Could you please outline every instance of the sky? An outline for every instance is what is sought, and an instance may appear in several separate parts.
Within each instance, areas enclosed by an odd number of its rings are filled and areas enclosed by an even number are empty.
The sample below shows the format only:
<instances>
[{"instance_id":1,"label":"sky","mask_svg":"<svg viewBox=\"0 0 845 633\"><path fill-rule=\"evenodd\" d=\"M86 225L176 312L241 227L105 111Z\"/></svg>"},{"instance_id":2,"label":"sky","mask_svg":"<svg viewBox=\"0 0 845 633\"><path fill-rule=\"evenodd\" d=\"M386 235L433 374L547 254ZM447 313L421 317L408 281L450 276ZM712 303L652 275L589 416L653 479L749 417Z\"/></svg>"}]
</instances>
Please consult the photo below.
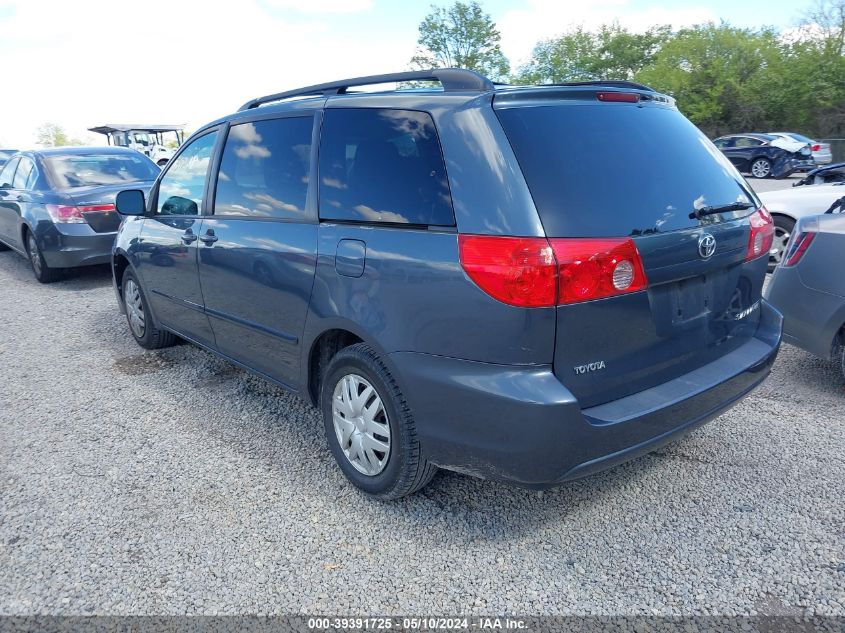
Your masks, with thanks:
<instances>
[{"instance_id":1,"label":"sky","mask_svg":"<svg viewBox=\"0 0 845 633\"><path fill-rule=\"evenodd\" d=\"M433 1L429 0L119 0L0 0L0 64L4 78L0 100L0 147L28 148L35 145L35 128L46 122L59 124L73 136L93 145L106 138L86 131L88 127L110 123L185 123L188 131L231 112L253 97L326 81L406 69L416 46L419 25ZM502 48L515 68L528 59L535 43L579 25L590 27L614 21L639 32L655 24L687 25L724 19L740 27L772 26L785 29L795 25L808 0L480 0L483 7L499 25ZM438 0L437 4L451 4L451 0Z\"/></svg>"}]
</instances>

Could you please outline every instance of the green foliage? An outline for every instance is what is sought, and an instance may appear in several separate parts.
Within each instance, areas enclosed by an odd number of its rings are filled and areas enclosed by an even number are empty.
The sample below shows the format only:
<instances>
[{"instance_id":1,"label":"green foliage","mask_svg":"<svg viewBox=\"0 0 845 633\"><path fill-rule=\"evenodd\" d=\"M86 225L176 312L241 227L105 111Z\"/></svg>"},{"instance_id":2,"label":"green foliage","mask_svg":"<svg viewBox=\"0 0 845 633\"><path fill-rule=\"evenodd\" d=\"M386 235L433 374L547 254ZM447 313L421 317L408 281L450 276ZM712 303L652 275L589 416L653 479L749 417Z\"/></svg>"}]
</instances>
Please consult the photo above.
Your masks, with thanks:
<instances>
[{"instance_id":1,"label":"green foliage","mask_svg":"<svg viewBox=\"0 0 845 633\"><path fill-rule=\"evenodd\" d=\"M609 25L604 25L596 32L591 32L579 27L557 38L541 41L536 45L529 63L522 67L513 80L518 83L553 83L607 79L632 79L637 72L650 64L662 45L672 36L669 26L655 26L644 33L632 33L617 23Z\"/></svg>"},{"instance_id":2,"label":"green foliage","mask_svg":"<svg viewBox=\"0 0 845 633\"><path fill-rule=\"evenodd\" d=\"M69 137L62 126L52 123L44 123L36 129L36 142L43 147L55 147L73 145L81 145L83 142L78 139Z\"/></svg>"},{"instance_id":3,"label":"green foliage","mask_svg":"<svg viewBox=\"0 0 845 633\"><path fill-rule=\"evenodd\" d=\"M448 8L432 5L430 12L419 25L418 49L410 64L417 69L424 69L440 67L455 67L473 70L494 80L506 77L510 71L509 63L499 47L500 35L489 14L484 13L479 3L474 1L467 3L457 1Z\"/></svg>"},{"instance_id":4,"label":"green foliage","mask_svg":"<svg viewBox=\"0 0 845 633\"><path fill-rule=\"evenodd\" d=\"M591 31L578 27L560 36L537 44L529 61L513 78L519 83L545 83L605 79L634 79L675 97L681 110L710 136L739 131L795 130L818 138L845 134L845 0L816 0L799 27L782 34L771 28L739 29L725 22L704 24L673 31L667 26L657 26L643 33L632 33L616 23Z\"/></svg>"}]
</instances>

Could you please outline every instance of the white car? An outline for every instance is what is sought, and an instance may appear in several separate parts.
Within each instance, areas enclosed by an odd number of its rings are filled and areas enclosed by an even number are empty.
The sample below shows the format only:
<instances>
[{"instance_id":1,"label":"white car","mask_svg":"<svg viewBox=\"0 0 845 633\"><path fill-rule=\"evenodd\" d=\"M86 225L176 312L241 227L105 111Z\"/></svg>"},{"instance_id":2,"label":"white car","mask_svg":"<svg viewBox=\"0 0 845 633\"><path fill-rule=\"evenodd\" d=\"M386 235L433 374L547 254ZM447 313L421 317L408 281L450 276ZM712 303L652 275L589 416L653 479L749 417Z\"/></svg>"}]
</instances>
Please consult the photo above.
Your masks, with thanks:
<instances>
[{"instance_id":1,"label":"white car","mask_svg":"<svg viewBox=\"0 0 845 633\"><path fill-rule=\"evenodd\" d=\"M845 196L845 182L795 187L788 189L764 192L758 195L766 208L773 217L775 226L775 238L771 253L769 267L771 271L779 263L797 220L804 217L822 214L830 208L833 203Z\"/></svg>"},{"instance_id":2,"label":"white car","mask_svg":"<svg viewBox=\"0 0 845 633\"><path fill-rule=\"evenodd\" d=\"M817 165L825 165L832 162L832 150L830 144L822 142L816 141L800 134L789 132L771 132L768 134L790 140L794 140L809 145L811 149L813 158Z\"/></svg>"}]
</instances>

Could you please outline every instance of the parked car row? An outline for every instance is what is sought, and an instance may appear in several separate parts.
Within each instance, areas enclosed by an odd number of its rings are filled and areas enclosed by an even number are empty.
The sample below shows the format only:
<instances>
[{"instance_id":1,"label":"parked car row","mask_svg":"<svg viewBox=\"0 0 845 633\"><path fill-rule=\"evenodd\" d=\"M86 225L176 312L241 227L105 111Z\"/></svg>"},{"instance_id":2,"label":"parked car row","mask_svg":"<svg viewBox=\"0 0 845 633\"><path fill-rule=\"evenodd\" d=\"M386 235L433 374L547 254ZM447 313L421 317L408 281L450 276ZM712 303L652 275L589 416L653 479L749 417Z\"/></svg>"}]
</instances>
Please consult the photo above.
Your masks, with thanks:
<instances>
[{"instance_id":1,"label":"parked car row","mask_svg":"<svg viewBox=\"0 0 845 633\"><path fill-rule=\"evenodd\" d=\"M722 152L741 173L745 173L757 178L784 178L797 171L813 169L816 165L810 144L782 134L770 134L749 133L723 136L713 140L714 145Z\"/></svg>"},{"instance_id":2,"label":"parked car row","mask_svg":"<svg viewBox=\"0 0 845 633\"><path fill-rule=\"evenodd\" d=\"M322 410L328 446L347 479L368 494L391 500L421 489L440 467L540 489L612 466L658 447L726 411L766 378L779 350L783 317L761 296L776 224L743 178L666 96L631 81L530 87L499 86L468 70L440 69L339 81L258 98L193 134L154 180L154 165L132 163L115 147L108 156L123 160L123 172L104 181L105 165L70 179L55 177L57 152L22 153L0 173L7 231L0 239L29 257L38 280L71 240L97 233L95 222L112 241L117 211L124 216L109 256L116 295L132 337L145 349L161 348L181 337L303 397ZM348 92L352 86L438 80L443 90ZM92 243L87 256L72 254L76 263L102 259L101 245Z\"/></svg>"}]
</instances>

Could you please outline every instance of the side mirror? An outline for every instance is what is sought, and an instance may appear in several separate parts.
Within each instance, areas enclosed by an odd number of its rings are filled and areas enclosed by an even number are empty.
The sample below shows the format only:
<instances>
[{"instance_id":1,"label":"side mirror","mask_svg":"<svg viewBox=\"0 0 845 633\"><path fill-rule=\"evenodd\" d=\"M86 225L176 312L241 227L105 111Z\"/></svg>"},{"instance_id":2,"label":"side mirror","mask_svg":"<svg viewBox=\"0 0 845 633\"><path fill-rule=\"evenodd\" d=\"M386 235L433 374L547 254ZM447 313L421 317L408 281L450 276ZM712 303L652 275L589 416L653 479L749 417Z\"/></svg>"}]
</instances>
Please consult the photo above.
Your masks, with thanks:
<instances>
[{"instance_id":1,"label":"side mirror","mask_svg":"<svg viewBox=\"0 0 845 633\"><path fill-rule=\"evenodd\" d=\"M146 205L144 192L140 190L125 190L118 193L116 197L116 201L115 205L117 210L121 215L134 216L141 216L145 214L146 210Z\"/></svg>"}]
</instances>

